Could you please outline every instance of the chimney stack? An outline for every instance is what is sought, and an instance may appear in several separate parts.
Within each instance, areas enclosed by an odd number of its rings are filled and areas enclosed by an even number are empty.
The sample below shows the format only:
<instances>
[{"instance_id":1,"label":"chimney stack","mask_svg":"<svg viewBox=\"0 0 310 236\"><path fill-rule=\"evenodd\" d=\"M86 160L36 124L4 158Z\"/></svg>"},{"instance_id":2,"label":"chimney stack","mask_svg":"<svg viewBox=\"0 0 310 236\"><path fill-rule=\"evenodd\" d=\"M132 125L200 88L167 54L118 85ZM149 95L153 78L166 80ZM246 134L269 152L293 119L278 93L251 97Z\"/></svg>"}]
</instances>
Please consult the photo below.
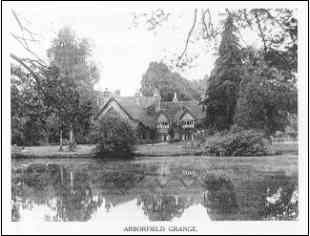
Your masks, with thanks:
<instances>
[{"instance_id":1,"label":"chimney stack","mask_svg":"<svg viewBox=\"0 0 310 236\"><path fill-rule=\"evenodd\" d=\"M117 97L120 97L121 93L119 89L118 89L114 91L114 95Z\"/></svg>"},{"instance_id":2,"label":"chimney stack","mask_svg":"<svg viewBox=\"0 0 310 236\"><path fill-rule=\"evenodd\" d=\"M155 108L156 112L160 110L160 106L161 98L159 90L156 88L155 88L153 93L153 97L156 98L155 104Z\"/></svg>"},{"instance_id":3,"label":"chimney stack","mask_svg":"<svg viewBox=\"0 0 310 236\"><path fill-rule=\"evenodd\" d=\"M103 93L104 98L106 98L110 96L112 94L110 92L106 87L105 90Z\"/></svg>"},{"instance_id":4,"label":"chimney stack","mask_svg":"<svg viewBox=\"0 0 310 236\"><path fill-rule=\"evenodd\" d=\"M106 87L105 90L103 93L103 103L104 103L111 97L111 93Z\"/></svg>"},{"instance_id":5,"label":"chimney stack","mask_svg":"<svg viewBox=\"0 0 310 236\"><path fill-rule=\"evenodd\" d=\"M136 104L140 106L140 91L137 91L135 94L135 96Z\"/></svg>"},{"instance_id":6,"label":"chimney stack","mask_svg":"<svg viewBox=\"0 0 310 236\"><path fill-rule=\"evenodd\" d=\"M178 102L177 93L177 92L174 93L173 102Z\"/></svg>"}]
</instances>

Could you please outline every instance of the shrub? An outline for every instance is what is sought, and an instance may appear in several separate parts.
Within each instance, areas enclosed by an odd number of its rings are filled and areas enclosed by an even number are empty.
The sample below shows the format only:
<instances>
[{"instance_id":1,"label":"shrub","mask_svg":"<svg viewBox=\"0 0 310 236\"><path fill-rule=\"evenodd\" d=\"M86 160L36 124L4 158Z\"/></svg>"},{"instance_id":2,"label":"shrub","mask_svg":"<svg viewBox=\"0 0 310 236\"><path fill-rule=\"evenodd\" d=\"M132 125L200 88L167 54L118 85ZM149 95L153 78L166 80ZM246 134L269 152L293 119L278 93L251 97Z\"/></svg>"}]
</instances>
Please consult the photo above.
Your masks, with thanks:
<instances>
[{"instance_id":1,"label":"shrub","mask_svg":"<svg viewBox=\"0 0 310 236\"><path fill-rule=\"evenodd\" d=\"M217 133L211 137L207 139L204 148L205 152L209 155L222 156L258 156L272 154L270 142L265 136L263 132L255 130L243 130L235 127L226 133Z\"/></svg>"},{"instance_id":2,"label":"shrub","mask_svg":"<svg viewBox=\"0 0 310 236\"><path fill-rule=\"evenodd\" d=\"M106 117L98 122L98 125L95 139L96 141L96 148L97 156L102 157L108 157L127 158L133 156L134 146L136 142L136 139L134 131L129 124L125 121L118 117Z\"/></svg>"}]
</instances>

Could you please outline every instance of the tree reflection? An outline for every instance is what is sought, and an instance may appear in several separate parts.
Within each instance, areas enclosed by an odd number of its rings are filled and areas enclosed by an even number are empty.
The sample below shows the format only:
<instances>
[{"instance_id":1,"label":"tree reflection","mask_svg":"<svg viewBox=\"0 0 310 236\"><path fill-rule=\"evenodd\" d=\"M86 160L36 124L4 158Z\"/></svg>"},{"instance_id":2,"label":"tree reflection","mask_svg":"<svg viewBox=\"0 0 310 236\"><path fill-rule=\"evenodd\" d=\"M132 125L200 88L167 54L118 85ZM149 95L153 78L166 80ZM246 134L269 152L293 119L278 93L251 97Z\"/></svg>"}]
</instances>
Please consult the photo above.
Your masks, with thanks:
<instances>
[{"instance_id":1,"label":"tree reflection","mask_svg":"<svg viewBox=\"0 0 310 236\"><path fill-rule=\"evenodd\" d=\"M86 221L90 219L93 212L95 212L102 204L103 200L101 196L96 198L93 196L89 181L89 177L86 173L78 172L74 173L70 172L69 175L69 183L63 184L57 193L57 214L55 220L61 219L63 221Z\"/></svg>"},{"instance_id":2,"label":"tree reflection","mask_svg":"<svg viewBox=\"0 0 310 236\"><path fill-rule=\"evenodd\" d=\"M264 205L262 215L265 219L278 220L287 220L296 219L298 215L298 194L297 185L294 180L294 179L289 177L282 173L283 174L278 174L270 176L265 177L262 182L262 187L260 188L264 190Z\"/></svg>"},{"instance_id":3,"label":"tree reflection","mask_svg":"<svg viewBox=\"0 0 310 236\"><path fill-rule=\"evenodd\" d=\"M181 197L181 198L177 196L164 194L142 194L138 199L138 205L142 207L144 214L148 216L150 221L169 221L176 217L180 217L183 213L185 208L189 206L190 199L185 199L187 198Z\"/></svg>"},{"instance_id":4,"label":"tree reflection","mask_svg":"<svg viewBox=\"0 0 310 236\"><path fill-rule=\"evenodd\" d=\"M101 167L94 170L88 166L84 168L75 169L55 164L33 164L25 168L12 169L12 221L23 220L23 210L35 211L40 206L46 207L50 210L45 210L42 219L50 221L85 221L90 220L93 214L101 207L105 209L102 214L108 214L116 206L137 199L138 206L137 211L143 211L150 221L170 221L175 218L182 217L184 211L195 204L199 204L205 208L207 213L212 220L253 219L257 220L266 219L296 219L298 212L298 191L295 177L288 177L283 173L259 174L255 182L251 179L233 182L227 177L214 174L206 174L193 170L185 175L175 170L158 166L150 173L127 170L107 171Z\"/></svg>"},{"instance_id":5,"label":"tree reflection","mask_svg":"<svg viewBox=\"0 0 310 236\"><path fill-rule=\"evenodd\" d=\"M204 177L202 181L194 176L190 178L187 175L184 180L181 176L166 176L165 186L161 185L159 189L152 186L148 188L149 192L140 195L138 199L138 205L142 207L144 214L148 216L150 221L170 221L174 218L181 217L185 210L194 204L200 204L206 208L207 213L211 216L218 214L235 214L238 210L238 206L234 187L230 179L223 177L217 177L214 175L208 175ZM176 194L170 194L168 193L175 190Z\"/></svg>"},{"instance_id":6,"label":"tree reflection","mask_svg":"<svg viewBox=\"0 0 310 236\"><path fill-rule=\"evenodd\" d=\"M87 173L81 172L68 172L64 167L57 165L39 165L35 164L30 166L24 170L22 174L12 180L13 184L12 195L13 206L12 207L12 220L15 221L19 220L20 216L20 207L31 209L33 204L45 204L55 211L56 209L56 215L52 216L48 216L48 218L54 221L87 221L95 210L102 205L103 200L101 196L93 196L92 190L90 186L89 177ZM51 204L52 200L56 198L56 204Z\"/></svg>"},{"instance_id":7,"label":"tree reflection","mask_svg":"<svg viewBox=\"0 0 310 236\"><path fill-rule=\"evenodd\" d=\"M117 194L124 194L128 193L129 190L137 186L137 184L144 180L144 174L139 174L132 172L125 172L117 171L103 172L103 171L98 174L94 173L94 181L100 189L106 190L109 189L111 194L111 192Z\"/></svg>"},{"instance_id":8,"label":"tree reflection","mask_svg":"<svg viewBox=\"0 0 310 236\"><path fill-rule=\"evenodd\" d=\"M221 176L217 178L214 174L205 176L203 184L206 189L204 193L204 205L207 209L210 214L229 214L234 213L238 210L238 206L236 198L236 194L232 183L230 179Z\"/></svg>"}]
</instances>

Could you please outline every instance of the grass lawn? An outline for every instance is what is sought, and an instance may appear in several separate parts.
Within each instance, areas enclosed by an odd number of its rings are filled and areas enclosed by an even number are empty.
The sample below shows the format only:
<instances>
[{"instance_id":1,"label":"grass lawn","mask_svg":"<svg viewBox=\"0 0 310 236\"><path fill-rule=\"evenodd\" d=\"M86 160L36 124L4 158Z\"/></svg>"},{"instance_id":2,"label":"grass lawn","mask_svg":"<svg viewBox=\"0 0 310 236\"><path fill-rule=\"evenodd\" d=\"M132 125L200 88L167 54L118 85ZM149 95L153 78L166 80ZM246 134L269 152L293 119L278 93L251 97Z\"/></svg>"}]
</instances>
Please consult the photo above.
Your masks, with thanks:
<instances>
[{"instance_id":1,"label":"grass lawn","mask_svg":"<svg viewBox=\"0 0 310 236\"><path fill-rule=\"evenodd\" d=\"M296 142L276 142L274 143L273 143L272 147L274 151L278 152L287 153L293 153L297 154L298 152L298 143Z\"/></svg>"},{"instance_id":2,"label":"grass lawn","mask_svg":"<svg viewBox=\"0 0 310 236\"><path fill-rule=\"evenodd\" d=\"M86 157L93 156L95 145L77 145L76 150L72 152L68 150L67 146L64 147L64 151L62 152L59 151L59 146L53 145L55 146L34 146L22 148L12 146L12 153L13 157L53 157L58 158L65 157ZM199 155L201 155L201 149L193 147L190 143L179 142L177 143L165 143L149 144L137 145L135 153L139 156L153 157L156 156L164 157L171 156ZM279 152L284 154L287 153L298 154L298 146L297 142L291 142L289 143L274 143L272 146L275 152Z\"/></svg>"},{"instance_id":3,"label":"grass lawn","mask_svg":"<svg viewBox=\"0 0 310 236\"><path fill-rule=\"evenodd\" d=\"M190 143L180 142L176 142L178 143L161 143L151 144L137 145L136 149L136 153L139 154L147 156L163 156L182 155L188 155L197 153L201 153L201 149L193 147Z\"/></svg>"},{"instance_id":4,"label":"grass lawn","mask_svg":"<svg viewBox=\"0 0 310 236\"><path fill-rule=\"evenodd\" d=\"M72 152L68 150L68 146L64 146L64 151L60 152L59 150L59 146L57 145L50 145L48 146L33 146L21 148L12 147L12 155L18 157L39 157L37 158L44 157L86 157L92 154L95 146L93 145L77 145L77 146L76 150Z\"/></svg>"},{"instance_id":5,"label":"grass lawn","mask_svg":"<svg viewBox=\"0 0 310 236\"><path fill-rule=\"evenodd\" d=\"M200 155L202 151L200 148L197 148L193 146L189 143L181 142L177 142L179 143L163 143L151 144L137 145L136 153L139 154L146 156L168 156L189 155ZM298 143L296 142L282 142L280 143L274 143L272 144L272 148L275 152L276 153L292 153L297 154L298 152Z\"/></svg>"}]
</instances>

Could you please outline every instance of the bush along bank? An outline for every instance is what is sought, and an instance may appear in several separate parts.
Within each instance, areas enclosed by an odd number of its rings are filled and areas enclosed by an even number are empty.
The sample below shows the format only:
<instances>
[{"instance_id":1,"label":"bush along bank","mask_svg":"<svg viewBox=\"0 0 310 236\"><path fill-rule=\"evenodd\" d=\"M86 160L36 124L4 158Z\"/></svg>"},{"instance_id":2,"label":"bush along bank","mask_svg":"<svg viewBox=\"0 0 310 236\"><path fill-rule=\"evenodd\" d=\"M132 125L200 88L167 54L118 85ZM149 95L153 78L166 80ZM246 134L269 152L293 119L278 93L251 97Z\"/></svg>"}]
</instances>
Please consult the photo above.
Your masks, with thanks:
<instances>
[{"instance_id":1,"label":"bush along bank","mask_svg":"<svg viewBox=\"0 0 310 236\"><path fill-rule=\"evenodd\" d=\"M130 159L134 157L134 153L136 141L136 137L134 131L128 123L124 120L117 116L113 116L109 117L106 117L98 122L97 130L95 139L96 143L96 157L100 158L109 159Z\"/></svg>"},{"instance_id":2,"label":"bush along bank","mask_svg":"<svg viewBox=\"0 0 310 236\"><path fill-rule=\"evenodd\" d=\"M276 154L271 147L271 141L265 136L264 132L258 130L248 129L240 129L233 128L227 132L216 133L212 136L207 138L206 142L204 143L203 150L206 155L217 156L256 156L271 155Z\"/></svg>"}]
</instances>

